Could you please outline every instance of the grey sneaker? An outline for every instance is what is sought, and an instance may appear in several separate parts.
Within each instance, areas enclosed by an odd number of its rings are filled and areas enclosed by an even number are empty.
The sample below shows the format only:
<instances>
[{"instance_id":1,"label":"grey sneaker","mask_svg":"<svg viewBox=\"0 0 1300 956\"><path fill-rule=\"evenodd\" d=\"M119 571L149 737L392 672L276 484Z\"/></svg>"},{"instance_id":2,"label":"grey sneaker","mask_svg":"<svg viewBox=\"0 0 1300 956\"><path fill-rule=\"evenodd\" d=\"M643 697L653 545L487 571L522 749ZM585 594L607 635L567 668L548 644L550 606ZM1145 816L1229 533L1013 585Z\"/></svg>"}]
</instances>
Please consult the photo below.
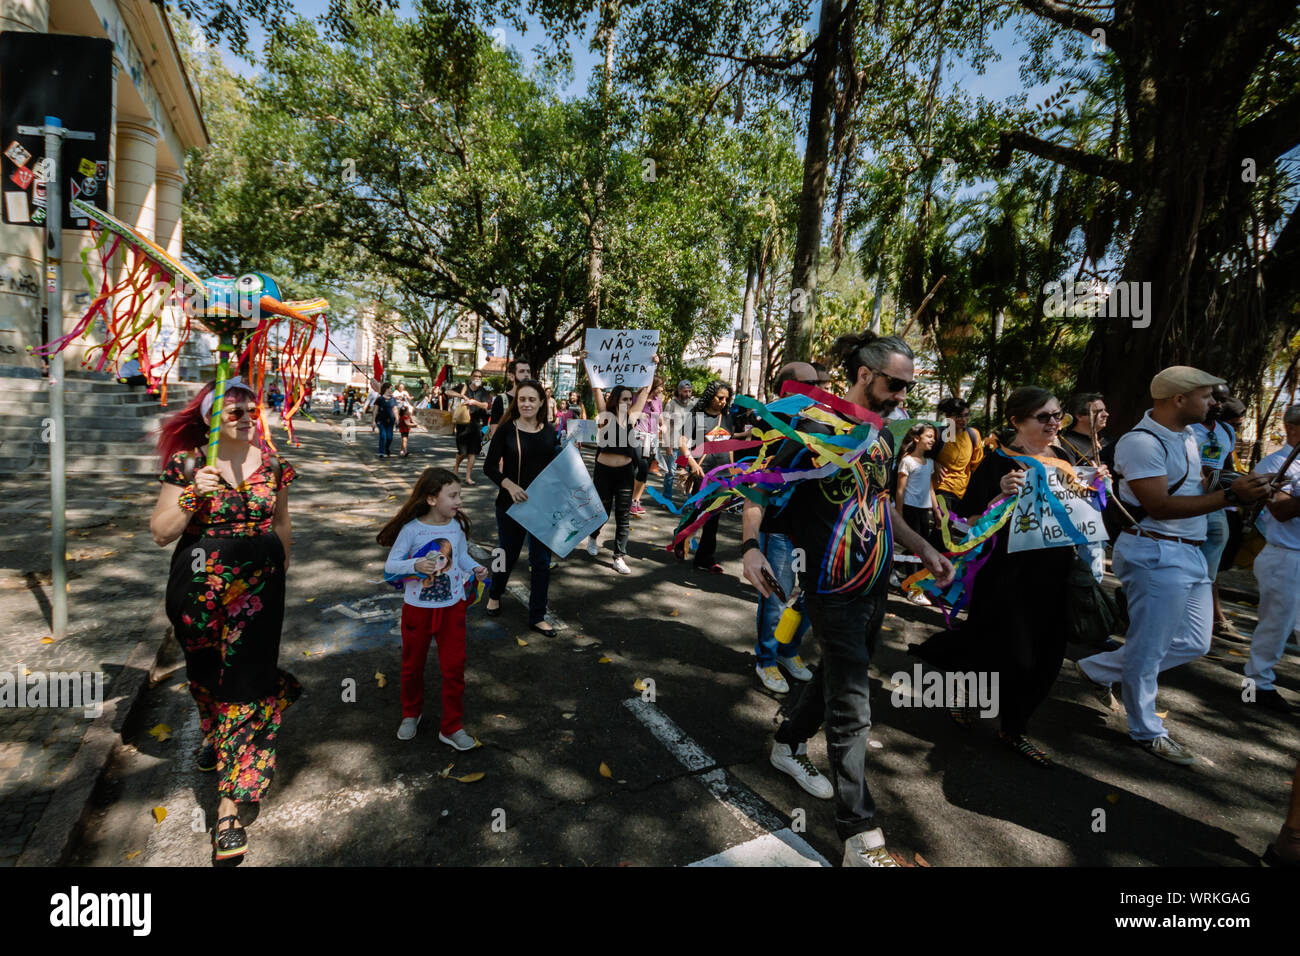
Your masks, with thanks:
<instances>
[{"instance_id":1,"label":"grey sneaker","mask_svg":"<svg viewBox=\"0 0 1300 956\"><path fill-rule=\"evenodd\" d=\"M470 735L463 729L459 729L449 736L439 733L439 740L459 751L466 751L474 749L481 746L480 742L475 738Z\"/></svg>"},{"instance_id":2,"label":"grey sneaker","mask_svg":"<svg viewBox=\"0 0 1300 956\"><path fill-rule=\"evenodd\" d=\"M408 740L412 739L416 736L417 730L421 717L404 717L401 722L396 736L400 740Z\"/></svg>"},{"instance_id":3,"label":"grey sneaker","mask_svg":"<svg viewBox=\"0 0 1300 956\"><path fill-rule=\"evenodd\" d=\"M1121 707L1114 695L1110 685L1101 684L1091 679L1076 660L1073 665L1078 677L1084 684L1088 691L1090 697L1097 702L1106 710L1113 713L1120 713Z\"/></svg>"},{"instance_id":4,"label":"grey sneaker","mask_svg":"<svg viewBox=\"0 0 1300 956\"><path fill-rule=\"evenodd\" d=\"M899 865L886 848L882 828L876 828L853 836L846 841L842 865L846 867L895 867Z\"/></svg>"},{"instance_id":5,"label":"grey sneaker","mask_svg":"<svg viewBox=\"0 0 1300 956\"><path fill-rule=\"evenodd\" d=\"M587 549L588 554L594 557L599 555L600 551L599 550L598 540L594 536L588 538Z\"/></svg>"},{"instance_id":6,"label":"grey sneaker","mask_svg":"<svg viewBox=\"0 0 1300 956\"><path fill-rule=\"evenodd\" d=\"M834 790L830 781L820 774L807 756L806 743L802 743L792 750L791 745L775 742L769 759L772 765L794 778L805 791L820 799L831 799L834 795Z\"/></svg>"},{"instance_id":7,"label":"grey sneaker","mask_svg":"<svg viewBox=\"0 0 1300 956\"><path fill-rule=\"evenodd\" d=\"M1182 766L1190 766L1196 762L1196 757L1191 751L1174 741L1169 736L1161 736L1148 741L1138 741L1139 746L1158 757L1175 764Z\"/></svg>"},{"instance_id":8,"label":"grey sneaker","mask_svg":"<svg viewBox=\"0 0 1300 956\"><path fill-rule=\"evenodd\" d=\"M755 668L758 677L765 688L774 693L788 693L790 689L788 683L775 665L766 667L758 663Z\"/></svg>"}]
</instances>

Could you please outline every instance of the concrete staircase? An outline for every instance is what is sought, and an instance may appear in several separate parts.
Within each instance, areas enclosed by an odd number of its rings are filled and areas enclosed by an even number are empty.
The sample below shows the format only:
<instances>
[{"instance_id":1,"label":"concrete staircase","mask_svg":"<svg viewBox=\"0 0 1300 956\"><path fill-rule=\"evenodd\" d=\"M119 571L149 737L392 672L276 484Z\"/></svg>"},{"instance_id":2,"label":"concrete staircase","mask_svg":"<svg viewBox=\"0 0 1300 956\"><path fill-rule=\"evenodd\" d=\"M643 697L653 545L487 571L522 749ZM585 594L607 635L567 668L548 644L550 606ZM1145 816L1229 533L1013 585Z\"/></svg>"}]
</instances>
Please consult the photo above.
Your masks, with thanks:
<instances>
[{"instance_id":1,"label":"concrete staircase","mask_svg":"<svg viewBox=\"0 0 1300 956\"><path fill-rule=\"evenodd\" d=\"M65 388L66 474L157 475L159 468L154 446L159 421L188 402L199 389L198 384L172 385L168 388L168 408L162 408L140 388L132 389L103 374L78 371L68 373ZM49 475L49 398L46 380L30 367L0 366L0 477L33 477Z\"/></svg>"}]
</instances>

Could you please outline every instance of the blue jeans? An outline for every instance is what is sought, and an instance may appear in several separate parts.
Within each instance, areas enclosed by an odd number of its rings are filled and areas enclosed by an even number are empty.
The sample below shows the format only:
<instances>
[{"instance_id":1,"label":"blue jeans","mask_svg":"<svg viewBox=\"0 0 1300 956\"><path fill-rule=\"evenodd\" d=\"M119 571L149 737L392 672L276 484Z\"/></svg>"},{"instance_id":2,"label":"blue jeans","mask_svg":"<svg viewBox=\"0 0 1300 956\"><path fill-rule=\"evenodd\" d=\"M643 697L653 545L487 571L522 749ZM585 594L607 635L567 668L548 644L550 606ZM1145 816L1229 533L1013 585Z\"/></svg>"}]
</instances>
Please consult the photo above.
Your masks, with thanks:
<instances>
[{"instance_id":1,"label":"blue jeans","mask_svg":"<svg viewBox=\"0 0 1300 956\"><path fill-rule=\"evenodd\" d=\"M662 491L665 498L670 501L673 499L677 454L674 446L661 442L656 445L655 452L663 479Z\"/></svg>"},{"instance_id":2,"label":"blue jeans","mask_svg":"<svg viewBox=\"0 0 1300 956\"><path fill-rule=\"evenodd\" d=\"M1206 559L1208 575L1211 582L1215 581L1223 553L1228 543L1229 533L1228 519L1225 511L1219 510L1207 514L1207 537L1200 549Z\"/></svg>"},{"instance_id":3,"label":"blue jeans","mask_svg":"<svg viewBox=\"0 0 1300 956\"><path fill-rule=\"evenodd\" d=\"M854 595L807 594L807 614L822 650L822 664L802 687L788 716L774 736L777 742L795 746L810 739L824 722L835 795L835 822L838 835L844 840L874 827L875 804L868 787L866 769L868 734L871 724L869 663L878 643L879 630L885 614L887 590L878 586L872 592Z\"/></svg>"},{"instance_id":4,"label":"blue jeans","mask_svg":"<svg viewBox=\"0 0 1300 956\"><path fill-rule=\"evenodd\" d=\"M793 607L803 616L790 644L782 645L775 639L775 631L784 608L776 597L765 598L760 595L757 612L757 639L755 650L758 666L765 668L776 664L778 657L788 659L799 654L802 639L810 627L806 611L802 593ZM764 555L771 566L775 577L788 596L794 588L795 578L791 557L793 547L789 537L780 533L759 534L759 543Z\"/></svg>"},{"instance_id":5,"label":"blue jeans","mask_svg":"<svg viewBox=\"0 0 1300 956\"><path fill-rule=\"evenodd\" d=\"M377 453L380 455L389 455L391 452L391 444L393 440L394 423L389 423L377 422L378 442Z\"/></svg>"},{"instance_id":6,"label":"blue jeans","mask_svg":"<svg viewBox=\"0 0 1300 956\"><path fill-rule=\"evenodd\" d=\"M505 553L506 565L504 571L498 571L489 564L491 576L490 598L498 601L504 595L509 578L520 554L525 538L529 545L530 587L528 617L530 626L542 622L545 618L550 574L551 552L548 547L507 514L506 509L496 508L496 515L499 543Z\"/></svg>"}]
</instances>

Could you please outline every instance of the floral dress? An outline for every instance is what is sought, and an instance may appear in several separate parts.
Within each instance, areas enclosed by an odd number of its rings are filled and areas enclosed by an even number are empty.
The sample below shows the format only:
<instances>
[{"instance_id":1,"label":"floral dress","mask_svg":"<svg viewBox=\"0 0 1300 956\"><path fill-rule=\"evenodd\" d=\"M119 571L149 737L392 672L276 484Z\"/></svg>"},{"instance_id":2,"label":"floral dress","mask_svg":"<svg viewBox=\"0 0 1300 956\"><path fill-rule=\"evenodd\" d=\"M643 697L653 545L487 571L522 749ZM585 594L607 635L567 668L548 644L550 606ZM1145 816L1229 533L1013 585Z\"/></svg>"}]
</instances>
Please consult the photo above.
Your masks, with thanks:
<instances>
[{"instance_id":1,"label":"floral dress","mask_svg":"<svg viewBox=\"0 0 1300 956\"><path fill-rule=\"evenodd\" d=\"M277 666L285 599L285 554L281 540L272 527L278 489L296 478L293 467L281 459L264 454L261 466L236 489L223 480L217 492L204 497L173 552L166 596L166 611L185 654L191 692L198 706L202 733L216 747L219 795L240 802L258 802L271 781L275 763L275 742L284 709L302 693L298 681ZM186 458L194 457L189 475L206 463L206 452L202 449L173 455L159 480L185 488L193 483L186 473Z\"/></svg>"}]
</instances>

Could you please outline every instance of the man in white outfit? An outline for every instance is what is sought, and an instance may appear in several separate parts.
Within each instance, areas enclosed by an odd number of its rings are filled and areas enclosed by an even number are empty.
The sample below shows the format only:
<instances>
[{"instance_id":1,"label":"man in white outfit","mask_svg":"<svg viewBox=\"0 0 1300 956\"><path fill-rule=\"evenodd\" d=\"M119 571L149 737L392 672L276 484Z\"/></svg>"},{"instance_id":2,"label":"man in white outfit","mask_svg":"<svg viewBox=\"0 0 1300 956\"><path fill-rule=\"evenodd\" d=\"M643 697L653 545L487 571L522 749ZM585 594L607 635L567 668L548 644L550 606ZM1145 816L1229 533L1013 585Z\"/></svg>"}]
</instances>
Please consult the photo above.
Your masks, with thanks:
<instances>
[{"instance_id":1,"label":"man in white outfit","mask_svg":"<svg viewBox=\"0 0 1300 956\"><path fill-rule=\"evenodd\" d=\"M1262 512L1257 525L1267 542L1256 558L1253 569L1259 585L1259 618L1251 642L1251 655L1244 669L1247 682L1244 700L1281 713L1291 713L1293 708L1274 686L1275 670L1300 613L1300 516L1300 459L1289 465L1285 476L1278 476L1280 489ZM1271 476L1279 472L1287 457L1300 439L1300 404L1286 409L1284 420L1287 444L1262 460L1254 470L1262 475Z\"/></svg>"},{"instance_id":2,"label":"man in white outfit","mask_svg":"<svg viewBox=\"0 0 1300 956\"><path fill-rule=\"evenodd\" d=\"M1155 375L1149 388L1154 403L1137 426L1117 442L1114 469L1122 477L1116 489L1120 500L1141 519L1116 537L1111 567L1124 586L1131 620L1124 646L1079 660L1077 666L1103 704L1115 709L1109 685L1121 681L1131 739L1154 755L1179 765L1190 765L1197 759L1188 749L1171 739L1155 709L1159 672L1202 656L1211 648L1212 596L1206 561L1200 549L1206 538L1206 514L1229 505L1252 502L1268 495L1268 478L1255 474L1238 477L1228 489L1202 493L1199 450L1190 425L1204 420L1213 404L1212 387L1224 380L1192 367L1174 365Z\"/></svg>"}]
</instances>

